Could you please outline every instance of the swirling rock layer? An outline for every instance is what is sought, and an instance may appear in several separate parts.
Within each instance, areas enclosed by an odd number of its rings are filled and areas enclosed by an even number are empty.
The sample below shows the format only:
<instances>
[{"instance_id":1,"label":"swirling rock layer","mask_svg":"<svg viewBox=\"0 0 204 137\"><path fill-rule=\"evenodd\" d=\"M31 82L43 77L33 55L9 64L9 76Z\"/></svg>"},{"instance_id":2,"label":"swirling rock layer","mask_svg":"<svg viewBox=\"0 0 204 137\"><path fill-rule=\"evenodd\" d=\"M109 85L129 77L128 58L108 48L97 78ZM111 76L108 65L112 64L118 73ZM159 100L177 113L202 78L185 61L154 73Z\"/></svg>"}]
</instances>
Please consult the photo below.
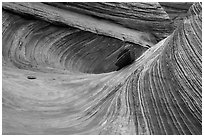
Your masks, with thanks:
<instances>
[{"instance_id":1,"label":"swirling rock layer","mask_svg":"<svg viewBox=\"0 0 204 137\"><path fill-rule=\"evenodd\" d=\"M113 71L115 66L110 62L116 60L118 54L117 50L124 45L129 44L113 38L101 36L69 27L64 28L51 25L41 21L26 20L20 17L4 11L3 14L3 38L2 42L3 58L3 93L2 97L3 129L3 134L202 134L202 51L202 7L201 3L196 3L188 10L188 15L184 20L172 34L147 50L142 54L145 49L138 46L138 58L130 65L118 71ZM101 73L99 74L88 74L90 73Z\"/></svg>"},{"instance_id":2,"label":"swirling rock layer","mask_svg":"<svg viewBox=\"0 0 204 137\"><path fill-rule=\"evenodd\" d=\"M171 33L172 33L172 25L168 15L162 8L158 3L136 3L132 2L126 3L125 2L121 3L115 2L110 3L102 2L104 3L98 2L87 3L81 2L80 2L58 3L60 2L56 3L47 3L45 4L56 6L60 8L77 12L84 14L86 14L103 19L108 19L114 22L122 25L126 27L144 32L148 32L154 35L158 41L166 37Z\"/></svg>"},{"instance_id":3,"label":"swirling rock layer","mask_svg":"<svg viewBox=\"0 0 204 137\"><path fill-rule=\"evenodd\" d=\"M3 12L3 58L7 64L11 62L11 63L20 68L31 69L35 70L44 71L49 70L49 68L55 68L57 70L62 70L79 72L92 73L99 73L110 72L116 70L118 66L115 66L119 52L123 50L126 45L134 46L134 52L138 58L146 48L142 47L138 45L124 42L117 39L112 38L95 34L70 27L62 28L41 21L27 20L20 17L7 12Z\"/></svg>"},{"instance_id":4,"label":"swirling rock layer","mask_svg":"<svg viewBox=\"0 0 204 137\"><path fill-rule=\"evenodd\" d=\"M42 3L27 3L23 2L15 3L10 2L6 3L2 3L4 9L10 10L13 12L24 14L33 17L33 16L53 23L58 24L63 24L67 25L87 31L95 33L113 37L121 40L135 43L145 47L150 47L157 43L157 38L153 35L152 31L147 31L147 29L141 29L142 25L142 23L138 23L140 24L136 26L140 31L133 29L128 28L122 25L100 18L94 18L94 17L83 14L69 10L46 4ZM162 11L158 8L158 10L154 8L153 11L157 12L161 12L164 14L162 14L156 15L160 18L156 19L159 20L160 24L154 24L157 26L166 25L168 29L166 30L171 31L169 30L171 25L168 25L170 20L166 19L167 14L165 14L164 10ZM127 19L123 19L123 21L128 22L132 22L128 17ZM143 26L146 27L152 23L155 23L150 21L150 22ZM169 33L161 29L160 33L163 32L162 37L164 33ZM137 13L136 13L137 16L141 14ZM153 16L150 13L146 15L150 15ZM136 19L135 22L137 22Z\"/></svg>"},{"instance_id":5,"label":"swirling rock layer","mask_svg":"<svg viewBox=\"0 0 204 137\"><path fill-rule=\"evenodd\" d=\"M176 27L182 22L184 17L185 17L187 12L188 12L188 10L193 3L191 2L159 2L159 3L162 7L168 14L170 18L171 19L172 19L174 23L173 23L174 28L178 28Z\"/></svg>"}]
</instances>

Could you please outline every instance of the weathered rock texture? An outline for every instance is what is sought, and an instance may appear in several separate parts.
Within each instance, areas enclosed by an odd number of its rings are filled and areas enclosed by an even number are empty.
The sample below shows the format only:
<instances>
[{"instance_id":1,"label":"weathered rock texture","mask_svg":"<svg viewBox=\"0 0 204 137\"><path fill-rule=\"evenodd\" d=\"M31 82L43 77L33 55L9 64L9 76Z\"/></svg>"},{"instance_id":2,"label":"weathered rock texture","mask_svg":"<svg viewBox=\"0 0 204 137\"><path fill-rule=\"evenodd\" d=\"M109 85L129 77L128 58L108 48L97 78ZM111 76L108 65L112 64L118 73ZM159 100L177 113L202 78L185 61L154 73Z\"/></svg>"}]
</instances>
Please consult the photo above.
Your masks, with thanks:
<instances>
[{"instance_id":1,"label":"weathered rock texture","mask_svg":"<svg viewBox=\"0 0 204 137\"><path fill-rule=\"evenodd\" d=\"M58 22L74 27L84 30L117 38L126 41L132 42L147 47L154 45L158 41L166 37L172 32L172 28L171 21L165 11L161 7L158 3L96 3L44 3L3 3L3 8L11 10L20 13L28 14L36 16L50 22ZM91 14L93 16L87 16Z\"/></svg>"},{"instance_id":2,"label":"weathered rock texture","mask_svg":"<svg viewBox=\"0 0 204 137\"><path fill-rule=\"evenodd\" d=\"M101 19L106 19L110 20L115 23L117 23L129 28L140 31L144 32L148 32L152 34L156 37L157 41L162 39L169 35L171 32L172 34L172 28L171 21L166 13L158 3L135 3L131 2L127 3L120 3L116 2L112 3L98 3L95 2L91 3L83 3L74 2L70 3L47 3L45 4L53 5L60 8L77 12L84 14L90 15L95 17L99 17Z\"/></svg>"},{"instance_id":3,"label":"weathered rock texture","mask_svg":"<svg viewBox=\"0 0 204 137\"><path fill-rule=\"evenodd\" d=\"M148 50L141 46L103 35L99 35L66 26L61 27L53 25L43 21L24 18L7 11L3 11L2 45L3 57L3 65L2 114L2 122L3 134L202 134L202 47L202 7L201 3L195 3L189 10L187 15L184 20L173 33L155 45L149 48ZM128 45L133 45L136 57L135 61L130 65L118 71L115 71L116 67L113 62L117 62L117 57L122 49ZM7 8L8 4L2 4ZM148 34L152 33L141 31Z\"/></svg>"},{"instance_id":4,"label":"weathered rock texture","mask_svg":"<svg viewBox=\"0 0 204 137\"><path fill-rule=\"evenodd\" d=\"M6 64L14 64L19 68L32 69L36 69L40 71L48 69L56 68L56 70L71 71L81 72L88 73L99 73L110 72L116 70L117 66L115 64L117 61L118 54L123 50L125 46L130 45L134 46L134 52L138 58L147 48L131 43L124 42L117 39L111 38L106 36L98 35L67 26L63 28L61 27L52 25L46 22L25 19L7 12L3 12L3 57Z\"/></svg>"},{"instance_id":5,"label":"weathered rock texture","mask_svg":"<svg viewBox=\"0 0 204 137\"><path fill-rule=\"evenodd\" d=\"M178 24L183 22L183 19L186 15L188 11L188 10L193 3L191 2L159 2L159 3L162 7L168 14L171 20L173 20L173 24L174 28L177 28Z\"/></svg>"}]
</instances>

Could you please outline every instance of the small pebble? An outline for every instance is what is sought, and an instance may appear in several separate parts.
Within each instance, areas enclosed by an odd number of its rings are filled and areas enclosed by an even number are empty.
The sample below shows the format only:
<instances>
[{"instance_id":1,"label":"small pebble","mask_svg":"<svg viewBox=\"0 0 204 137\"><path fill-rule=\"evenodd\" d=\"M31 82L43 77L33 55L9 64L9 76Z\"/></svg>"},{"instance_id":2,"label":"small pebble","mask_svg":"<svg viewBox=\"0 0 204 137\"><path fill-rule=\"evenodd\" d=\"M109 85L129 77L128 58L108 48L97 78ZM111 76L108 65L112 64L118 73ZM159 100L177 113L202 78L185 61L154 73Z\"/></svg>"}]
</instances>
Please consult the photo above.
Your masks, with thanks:
<instances>
[{"instance_id":1,"label":"small pebble","mask_svg":"<svg viewBox=\"0 0 204 137\"><path fill-rule=\"evenodd\" d=\"M36 77L34 76L27 76L28 79L36 79Z\"/></svg>"}]
</instances>

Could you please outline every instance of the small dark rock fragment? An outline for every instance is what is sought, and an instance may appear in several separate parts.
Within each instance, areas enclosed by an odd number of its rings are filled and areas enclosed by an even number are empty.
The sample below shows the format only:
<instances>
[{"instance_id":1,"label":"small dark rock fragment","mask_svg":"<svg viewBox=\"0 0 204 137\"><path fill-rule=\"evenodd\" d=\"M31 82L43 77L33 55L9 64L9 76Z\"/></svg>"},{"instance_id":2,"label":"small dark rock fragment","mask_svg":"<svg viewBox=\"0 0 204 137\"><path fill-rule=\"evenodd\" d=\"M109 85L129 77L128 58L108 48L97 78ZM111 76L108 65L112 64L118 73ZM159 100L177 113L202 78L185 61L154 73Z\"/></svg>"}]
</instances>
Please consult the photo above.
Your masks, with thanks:
<instances>
[{"instance_id":1,"label":"small dark rock fragment","mask_svg":"<svg viewBox=\"0 0 204 137\"><path fill-rule=\"evenodd\" d=\"M36 79L36 77L34 76L27 76L27 79Z\"/></svg>"}]
</instances>

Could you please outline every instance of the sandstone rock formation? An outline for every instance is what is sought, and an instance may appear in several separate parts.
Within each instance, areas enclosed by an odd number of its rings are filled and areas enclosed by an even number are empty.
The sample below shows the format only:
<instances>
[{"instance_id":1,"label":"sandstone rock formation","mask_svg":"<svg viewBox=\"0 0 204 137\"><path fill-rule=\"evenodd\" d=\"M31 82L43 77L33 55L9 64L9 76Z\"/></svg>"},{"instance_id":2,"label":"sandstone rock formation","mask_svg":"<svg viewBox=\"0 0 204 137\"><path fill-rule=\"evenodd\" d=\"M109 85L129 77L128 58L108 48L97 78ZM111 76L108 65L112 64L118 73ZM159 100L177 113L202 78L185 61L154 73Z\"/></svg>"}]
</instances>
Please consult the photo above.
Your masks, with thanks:
<instances>
[{"instance_id":1,"label":"sandstone rock formation","mask_svg":"<svg viewBox=\"0 0 204 137\"><path fill-rule=\"evenodd\" d=\"M195 3L191 6L183 20L174 31L173 22L168 16L159 3L43 3L3 3L2 23L2 89L2 126L3 134L178 134L202 134L202 29L202 3ZM129 50L135 54L133 63L118 70L116 63L118 62L118 57L125 49L125 47L134 47Z\"/></svg>"},{"instance_id":2,"label":"sandstone rock formation","mask_svg":"<svg viewBox=\"0 0 204 137\"><path fill-rule=\"evenodd\" d=\"M169 17L173 22L173 27L176 28L177 28L178 25L183 22L183 18L185 17L187 12L188 12L188 10L193 3L191 2L174 2L176 3L172 2L159 2L159 3L166 12L168 13Z\"/></svg>"}]
</instances>

